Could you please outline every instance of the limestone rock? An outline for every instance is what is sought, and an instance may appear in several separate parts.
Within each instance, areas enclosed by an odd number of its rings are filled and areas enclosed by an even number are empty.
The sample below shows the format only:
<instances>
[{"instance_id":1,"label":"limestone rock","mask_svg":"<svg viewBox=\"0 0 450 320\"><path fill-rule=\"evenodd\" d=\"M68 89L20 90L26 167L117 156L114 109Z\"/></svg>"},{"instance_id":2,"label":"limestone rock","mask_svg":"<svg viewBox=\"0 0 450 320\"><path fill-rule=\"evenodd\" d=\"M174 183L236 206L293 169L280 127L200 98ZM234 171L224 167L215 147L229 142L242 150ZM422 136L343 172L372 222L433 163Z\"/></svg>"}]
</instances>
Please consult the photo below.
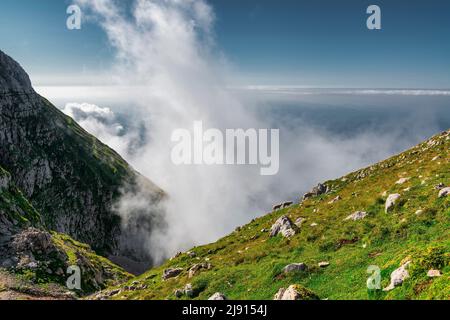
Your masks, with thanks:
<instances>
[{"instance_id":1,"label":"limestone rock","mask_svg":"<svg viewBox=\"0 0 450 320\"><path fill-rule=\"evenodd\" d=\"M296 218L295 225L299 228L301 228L302 224L304 223L306 219L301 217L300 216L297 220Z\"/></svg>"},{"instance_id":2,"label":"limestone rock","mask_svg":"<svg viewBox=\"0 0 450 320\"><path fill-rule=\"evenodd\" d=\"M302 198L302 202L303 201L310 198L324 194L328 192L329 192L329 187L324 184L319 183L319 184L310 191L304 194Z\"/></svg>"},{"instance_id":3,"label":"limestone rock","mask_svg":"<svg viewBox=\"0 0 450 320\"><path fill-rule=\"evenodd\" d=\"M400 198L402 196L399 194L392 194L390 195L389 195L386 201L385 206L385 212L387 213L394 208L395 205Z\"/></svg>"},{"instance_id":4,"label":"limestone rock","mask_svg":"<svg viewBox=\"0 0 450 320\"><path fill-rule=\"evenodd\" d=\"M199 263L201 264L196 264L191 267L188 272L188 278L192 278L198 274L201 270L210 270L212 267L213 266L209 263Z\"/></svg>"},{"instance_id":5,"label":"limestone rock","mask_svg":"<svg viewBox=\"0 0 450 320\"><path fill-rule=\"evenodd\" d=\"M283 288L279 289L279 291L275 294L274 299L275 300L318 300L319 298L315 293L299 285L292 285L287 288L288 289Z\"/></svg>"},{"instance_id":6,"label":"limestone rock","mask_svg":"<svg viewBox=\"0 0 450 320\"><path fill-rule=\"evenodd\" d=\"M366 212L362 211L358 211L354 213L345 218L344 221L352 220L355 221L361 220L365 218L368 214Z\"/></svg>"},{"instance_id":7,"label":"limestone rock","mask_svg":"<svg viewBox=\"0 0 450 320\"><path fill-rule=\"evenodd\" d=\"M408 261L400 267L392 272L391 275L391 281L388 287L384 288L383 291L390 291L392 290L396 287L401 285L408 277L409 279L409 273L407 269L408 266L410 265L411 261Z\"/></svg>"},{"instance_id":8,"label":"limestone rock","mask_svg":"<svg viewBox=\"0 0 450 320\"><path fill-rule=\"evenodd\" d=\"M332 204L337 202L343 199L338 195L338 196L333 199L332 200L328 202L328 204Z\"/></svg>"},{"instance_id":9,"label":"limestone rock","mask_svg":"<svg viewBox=\"0 0 450 320\"><path fill-rule=\"evenodd\" d=\"M427 276L432 278L435 277L441 277L442 275L440 271L441 270L430 270L427 272Z\"/></svg>"},{"instance_id":10,"label":"limestone rock","mask_svg":"<svg viewBox=\"0 0 450 320\"><path fill-rule=\"evenodd\" d=\"M178 268L170 268L163 271L163 275L162 276L163 280L167 280L171 278L177 277L183 270L184 269Z\"/></svg>"},{"instance_id":11,"label":"limestone rock","mask_svg":"<svg viewBox=\"0 0 450 320\"><path fill-rule=\"evenodd\" d=\"M226 296L223 294L219 292L218 292L214 294L207 300L218 300L216 301L223 300L228 300Z\"/></svg>"},{"instance_id":12,"label":"limestone rock","mask_svg":"<svg viewBox=\"0 0 450 320\"><path fill-rule=\"evenodd\" d=\"M297 228L287 216L282 216L272 225L270 233L270 237L274 237L281 233L283 237L289 238L296 234Z\"/></svg>"},{"instance_id":13,"label":"limestone rock","mask_svg":"<svg viewBox=\"0 0 450 320\"><path fill-rule=\"evenodd\" d=\"M439 198L447 197L450 193L450 187L446 187L446 188L441 189L438 196L439 196Z\"/></svg>"},{"instance_id":14,"label":"limestone rock","mask_svg":"<svg viewBox=\"0 0 450 320\"><path fill-rule=\"evenodd\" d=\"M308 268L306 264L302 263L294 263L288 265L283 268L283 273L287 274L290 273L304 271Z\"/></svg>"},{"instance_id":15,"label":"limestone rock","mask_svg":"<svg viewBox=\"0 0 450 320\"><path fill-rule=\"evenodd\" d=\"M325 268L329 266L330 264L330 262L326 261L322 261L324 262L319 262L318 265L320 268Z\"/></svg>"},{"instance_id":16,"label":"limestone rock","mask_svg":"<svg viewBox=\"0 0 450 320\"><path fill-rule=\"evenodd\" d=\"M409 178L401 178L395 183L400 185L405 183L409 181L411 179Z\"/></svg>"}]
</instances>

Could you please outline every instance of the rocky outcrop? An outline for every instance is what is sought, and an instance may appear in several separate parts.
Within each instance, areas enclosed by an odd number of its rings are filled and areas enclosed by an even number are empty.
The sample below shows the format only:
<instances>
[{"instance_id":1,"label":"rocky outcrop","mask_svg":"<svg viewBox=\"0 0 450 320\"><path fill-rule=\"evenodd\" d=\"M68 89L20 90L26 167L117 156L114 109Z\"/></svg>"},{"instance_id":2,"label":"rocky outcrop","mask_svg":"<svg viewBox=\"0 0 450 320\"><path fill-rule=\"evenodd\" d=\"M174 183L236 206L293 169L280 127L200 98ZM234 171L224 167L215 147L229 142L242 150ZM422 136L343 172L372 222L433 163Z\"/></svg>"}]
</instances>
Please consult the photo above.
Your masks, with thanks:
<instances>
[{"instance_id":1,"label":"rocky outcrop","mask_svg":"<svg viewBox=\"0 0 450 320\"><path fill-rule=\"evenodd\" d=\"M441 189L439 192L438 197L441 198L445 197L449 195L450 195L450 187L448 187Z\"/></svg>"},{"instance_id":2,"label":"rocky outcrop","mask_svg":"<svg viewBox=\"0 0 450 320\"><path fill-rule=\"evenodd\" d=\"M287 274L291 273L300 272L306 271L308 267L307 266L305 263L294 263L288 265L283 268L283 273Z\"/></svg>"},{"instance_id":3,"label":"rocky outcrop","mask_svg":"<svg viewBox=\"0 0 450 320\"><path fill-rule=\"evenodd\" d=\"M344 221L353 220L351 221L356 221L361 220L367 217L367 212L362 211L358 211L348 216L344 219Z\"/></svg>"},{"instance_id":4,"label":"rocky outcrop","mask_svg":"<svg viewBox=\"0 0 450 320\"><path fill-rule=\"evenodd\" d=\"M394 289L396 287L402 285L403 282L408 278L409 278L409 273L407 269L411 262L409 261L405 263L402 266L395 270L391 273L391 280L389 286L383 289L383 291L390 291Z\"/></svg>"},{"instance_id":5,"label":"rocky outcrop","mask_svg":"<svg viewBox=\"0 0 450 320\"><path fill-rule=\"evenodd\" d=\"M28 76L18 63L0 51L0 165L9 172L13 183L42 215L43 222L48 229L68 234L77 240L89 244L99 253L111 256L120 256L139 261L151 261L143 240L138 235L151 233L155 224L164 225L162 214L148 209L133 211L130 219L125 226L113 209L124 191L128 194L138 192L145 193L145 198L151 204L157 204L164 196L163 191L134 171L119 155L85 131L70 118L62 113L49 102L34 91ZM8 181L3 177L0 181L0 188L4 188Z\"/></svg>"},{"instance_id":6,"label":"rocky outcrop","mask_svg":"<svg viewBox=\"0 0 450 320\"><path fill-rule=\"evenodd\" d=\"M180 268L168 268L170 269L165 269L163 272L162 278L163 280L167 280L178 276L178 275L184 270Z\"/></svg>"},{"instance_id":7,"label":"rocky outcrop","mask_svg":"<svg viewBox=\"0 0 450 320\"><path fill-rule=\"evenodd\" d=\"M212 267L213 266L209 263L199 263L201 264L196 264L191 267L188 272L188 278L192 278L202 271L203 270L210 270Z\"/></svg>"},{"instance_id":8,"label":"rocky outcrop","mask_svg":"<svg viewBox=\"0 0 450 320\"><path fill-rule=\"evenodd\" d=\"M49 281L56 284L65 285L66 281L69 276L66 272L70 266L75 266L80 269L81 277L81 282L78 292L83 294L90 293L105 288L106 285L125 280L129 276L123 270L102 258L96 256L86 245L78 244L72 239L66 236L54 234L53 235L46 231L32 227L24 229L12 237L12 241L3 250L2 256L0 260L3 260L3 267L14 272L32 274L34 282Z\"/></svg>"},{"instance_id":9,"label":"rocky outcrop","mask_svg":"<svg viewBox=\"0 0 450 320\"><path fill-rule=\"evenodd\" d=\"M30 93L34 92L31 85L31 82L28 76L23 70L19 64L15 61L2 52L0 50L0 94L9 94L15 92L26 93Z\"/></svg>"},{"instance_id":10,"label":"rocky outcrop","mask_svg":"<svg viewBox=\"0 0 450 320\"><path fill-rule=\"evenodd\" d=\"M297 230L298 230L296 225L292 223L292 221L286 216L282 216L272 225L270 233L270 237L274 237L278 235L278 234L282 234L283 237L288 238L294 236Z\"/></svg>"},{"instance_id":11,"label":"rocky outcrop","mask_svg":"<svg viewBox=\"0 0 450 320\"><path fill-rule=\"evenodd\" d=\"M396 180L396 184L402 185L403 184L409 181L411 179L409 178L400 178L397 182Z\"/></svg>"},{"instance_id":12,"label":"rocky outcrop","mask_svg":"<svg viewBox=\"0 0 450 320\"><path fill-rule=\"evenodd\" d=\"M207 300L214 300L218 301L223 300L221 301L225 300L228 300L226 296L223 294L219 292L218 292L214 294Z\"/></svg>"},{"instance_id":13,"label":"rocky outcrop","mask_svg":"<svg viewBox=\"0 0 450 320\"><path fill-rule=\"evenodd\" d=\"M398 201L401 197L401 195L399 194L393 194L389 195L386 201L385 206L385 212L387 213L394 208L394 207Z\"/></svg>"},{"instance_id":14,"label":"rocky outcrop","mask_svg":"<svg viewBox=\"0 0 450 320\"><path fill-rule=\"evenodd\" d=\"M283 288L279 289L279 291L275 294L274 299L275 300L319 300L319 298L314 292L299 285L292 285L287 288L288 289Z\"/></svg>"},{"instance_id":15,"label":"rocky outcrop","mask_svg":"<svg viewBox=\"0 0 450 320\"><path fill-rule=\"evenodd\" d=\"M427 272L427 276L431 278L440 277L442 276L442 274L440 270L432 269Z\"/></svg>"},{"instance_id":16,"label":"rocky outcrop","mask_svg":"<svg viewBox=\"0 0 450 320\"><path fill-rule=\"evenodd\" d=\"M306 200L310 198L318 196L326 193L329 192L329 188L327 185L319 183L319 184L310 191L304 194L302 198L302 201Z\"/></svg>"}]
</instances>

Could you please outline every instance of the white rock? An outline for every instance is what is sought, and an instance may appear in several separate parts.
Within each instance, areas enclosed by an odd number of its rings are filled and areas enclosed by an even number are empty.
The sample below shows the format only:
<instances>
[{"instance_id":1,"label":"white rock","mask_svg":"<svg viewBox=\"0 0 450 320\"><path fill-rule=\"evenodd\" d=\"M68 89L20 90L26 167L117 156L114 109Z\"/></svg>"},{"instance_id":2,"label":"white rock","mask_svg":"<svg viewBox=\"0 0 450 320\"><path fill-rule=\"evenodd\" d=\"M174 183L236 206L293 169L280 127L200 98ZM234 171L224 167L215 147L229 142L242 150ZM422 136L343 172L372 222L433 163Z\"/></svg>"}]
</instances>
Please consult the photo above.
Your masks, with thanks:
<instances>
[{"instance_id":1,"label":"white rock","mask_svg":"<svg viewBox=\"0 0 450 320\"><path fill-rule=\"evenodd\" d=\"M165 269L162 276L163 280L165 280L176 277L184 270L180 268L176 268L174 269L168 268L170 269Z\"/></svg>"},{"instance_id":2,"label":"white rock","mask_svg":"<svg viewBox=\"0 0 450 320\"><path fill-rule=\"evenodd\" d=\"M207 300L217 300L215 301L224 300L228 300L226 296L223 294L218 292L214 294Z\"/></svg>"},{"instance_id":3,"label":"white rock","mask_svg":"<svg viewBox=\"0 0 450 320\"><path fill-rule=\"evenodd\" d=\"M307 269L307 265L303 263L295 263L287 265L283 269L283 273L286 273L284 274L295 272L304 271Z\"/></svg>"},{"instance_id":4,"label":"white rock","mask_svg":"<svg viewBox=\"0 0 450 320\"><path fill-rule=\"evenodd\" d=\"M385 212L388 213L395 205L398 200L402 196L399 194L393 194L389 195L386 201L385 206Z\"/></svg>"},{"instance_id":5,"label":"white rock","mask_svg":"<svg viewBox=\"0 0 450 320\"><path fill-rule=\"evenodd\" d=\"M403 184L410 180L410 178L401 178L395 183L398 184Z\"/></svg>"},{"instance_id":6,"label":"white rock","mask_svg":"<svg viewBox=\"0 0 450 320\"><path fill-rule=\"evenodd\" d=\"M395 270L391 273L391 281L389 286L383 289L383 291L390 291L394 289L396 287L400 285L408 278L409 278L409 274L407 270L407 268L411 262L412 261L408 261L399 268Z\"/></svg>"},{"instance_id":7,"label":"white rock","mask_svg":"<svg viewBox=\"0 0 450 320\"><path fill-rule=\"evenodd\" d=\"M333 199L329 202L328 203L328 204L332 204L337 202L341 200L342 199L339 195Z\"/></svg>"},{"instance_id":8,"label":"white rock","mask_svg":"<svg viewBox=\"0 0 450 320\"><path fill-rule=\"evenodd\" d=\"M441 273L440 270L429 270L427 274L428 277L439 277L443 275Z\"/></svg>"},{"instance_id":9,"label":"white rock","mask_svg":"<svg viewBox=\"0 0 450 320\"><path fill-rule=\"evenodd\" d=\"M326 261L322 261L324 262L319 262L318 265L320 268L324 268L329 266L330 264L330 262Z\"/></svg>"},{"instance_id":10,"label":"white rock","mask_svg":"<svg viewBox=\"0 0 450 320\"><path fill-rule=\"evenodd\" d=\"M306 219L301 217L299 218L295 221L295 224L299 229L303 223L305 220Z\"/></svg>"},{"instance_id":11,"label":"white rock","mask_svg":"<svg viewBox=\"0 0 450 320\"><path fill-rule=\"evenodd\" d=\"M275 300L298 300L313 299L317 299L317 298L314 294L310 293L306 294L308 295L306 296L300 292L299 293L300 288L296 285L292 285L287 288L287 289L283 288L279 289L279 291L275 294L274 299Z\"/></svg>"},{"instance_id":12,"label":"white rock","mask_svg":"<svg viewBox=\"0 0 450 320\"><path fill-rule=\"evenodd\" d=\"M441 189L439 193L439 198L445 197L449 195L450 193L450 187L446 187L446 188Z\"/></svg>"},{"instance_id":13,"label":"white rock","mask_svg":"<svg viewBox=\"0 0 450 320\"><path fill-rule=\"evenodd\" d=\"M367 212L362 211L358 211L354 213L345 218L344 221L352 220L355 221L361 220L365 218L368 215Z\"/></svg>"},{"instance_id":14,"label":"white rock","mask_svg":"<svg viewBox=\"0 0 450 320\"><path fill-rule=\"evenodd\" d=\"M282 216L273 224L271 228L270 237L274 237L281 233L283 237L289 238L296 234L296 228L297 228L287 216Z\"/></svg>"}]
</instances>

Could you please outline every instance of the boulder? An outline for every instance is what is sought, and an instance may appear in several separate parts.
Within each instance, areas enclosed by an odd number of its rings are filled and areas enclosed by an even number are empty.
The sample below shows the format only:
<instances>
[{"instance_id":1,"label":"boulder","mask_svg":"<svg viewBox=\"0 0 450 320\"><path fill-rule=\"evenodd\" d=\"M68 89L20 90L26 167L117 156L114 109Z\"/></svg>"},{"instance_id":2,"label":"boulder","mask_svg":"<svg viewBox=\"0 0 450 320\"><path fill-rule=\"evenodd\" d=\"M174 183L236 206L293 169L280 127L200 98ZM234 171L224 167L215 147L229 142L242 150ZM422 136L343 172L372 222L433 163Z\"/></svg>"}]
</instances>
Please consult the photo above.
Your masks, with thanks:
<instances>
[{"instance_id":1,"label":"boulder","mask_svg":"<svg viewBox=\"0 0 450 320\"><path fill-rule=\"evenodd\" d=\"M51 235L47 232L34 228L29 228L14 236L11 246L15 252L26 253L28 252L41 255L49 255L57 250L52 240Z\"/></svg>"},{"instance_id":2,"label":"boulder","mask_svg":"<svg viewBox=\"0 0 450 320\"><path fill-rule=\"evenodd\" d=\"M387 213L392 209L393 209L398 200L400 199L401 195L399 194L393 194L389 195L386 201L385 206L385 212Z\"/></svg>"},{"instance_id":3,"label":"boulder","mask_svg":"<svg viewBox=\"0 0 450 320\"><path fill-rule=\"evenodd\" d=\"M407 269L408 266L410 265L411 261L408 261L400 267L392 272L391 275L391 281L388 287L384 288L383 291L390 291L392 290L396 287L401 285L408 277L409 279L409 273Z\"/></svg>"},{"instance_id":4,"label":"boulder","mask_svg":"<svg viewBox=\"0 0 450 320\"><path fill-rule=\"evenodd\" d=\"M439 193L439 198L442 198L448 196L450 193L450 187L446 187L446 188L441 189Z\"/></svg>"},{"instance_id":5,"label":"boulder","mask_svg":"<svg viewBox=\"0 0 450 320\"><path fill-rule=\"evenodd\" d=\"M409 178L401 178L395 183L400 185L405 183L409 181L411 179Z\"/></svg>"},{"instance_id":6,"label":"boulder","mask_svg":"<svg viewBox=\"0 0 450 320\"><path fill-rule=\"evenodd\" d=\"M337 202L341 200L342 199L339 195L333 199L332 200L328 202L328 204L332 204Z\"/></svg>"},{"instance_id":7,"label":"boulder","mask_svg":"<svg viewBox=\"0 0 450 320\"><path fill-rule=\"evenodd\" d=\"M210 270L212 267L213 266L209 263L199 263L201 264L196 264L191 267L188 272L188 278L192 278L196 275L202 270Z\"/></svg>"},{"instance_id":8,"label":"boulder","mask_svg":"<svg viewBox=\"0 0 450 320\"><path fill-rule=\"evenodd\" d=\"M305 221L307 219L300 217L295 221L295 224L299 229Z\"/></svg>"},{"instance_id":9,"label":"boulder","mask_svg":"<svg viewBox=\"0 0 450 320\"><path fill-rule=\"evenodd\" d=\"M226 296L223 294L218 292L214 294L207 300L218 300L216 301L223 300L228 300Z\"/></svg>"},{"instance_id":10,"label":"boulder","mask_svg":"<svg viewBox=\"0 0 450 320\"><path fill-rule=\"evenodd\" d=\"M275 294L274 299L275 300L319 300L319 298L314 292L299 285L292 285L287 288L288 289L283 288L279 289L279 291Z\"/></svg>"},{"instance_id":11,"label":"boulder","mask_svg":"<svg viewBox=\"0 0 450 320\"><path fill-rule=\"evenodd\" d=\"M327 186L324 184L319 183L319 184L310 191L304 194L302 198L302 201L317 196L327 193L329 190L328 186Z\"/></svg>"},{"instance_id":12,"label":"boulder","mask_svg":"<svg viewBox=\"0 0 450 320\"><path fill-rule=\"evenodd\" d=\"M164 269L162 277L164 281L165 280L176 277L177 276L184 270L180 268L173 268L175 269L170 268L165 270Z\"/></svg>"},{"instance_id":13,"label":"boulder","mask_svg":"<svg viewBox=\"0 0 450 320\"><path fill-rule=\"evenodd\" d=\"M307 265L303 263L294 263L288 265L283 268L283 273L288 274L288 273L299 272L307 270Z\"/></svg>"},{"instance_id":14,"label":"boulder","mask_svg":"<svg viewBox=\"0 0 450 320\"><path fill-rule=\"evenodd\" d=\"M358 211L354 213L345 218L344 221L352 220L355 221L361 220L365 218L368 215L367 212L362 211Z\"/></svg>"},{"instance_id":15,"label":"boulder","mask_svg":"<svg viewBox=\"0 0 450 320\"><path fill-rule=\"evenodd\" d=\"M427 272L427 276L432 278L435 277L441 277L442 275L440 271L441 270L430 270Z\"/></svg>"},{"instance_id":16,"label":"boulder","mask_svg":"<svg viewBox=\"0 0 450 320\"><path fill-rule=\"evenodd\" d=\"M270 237L274 237L281 233L283 237L289 238L296 234L297 228L287 216L282 216L272 225L270 233Z\"/></svg>"}]
</instances>

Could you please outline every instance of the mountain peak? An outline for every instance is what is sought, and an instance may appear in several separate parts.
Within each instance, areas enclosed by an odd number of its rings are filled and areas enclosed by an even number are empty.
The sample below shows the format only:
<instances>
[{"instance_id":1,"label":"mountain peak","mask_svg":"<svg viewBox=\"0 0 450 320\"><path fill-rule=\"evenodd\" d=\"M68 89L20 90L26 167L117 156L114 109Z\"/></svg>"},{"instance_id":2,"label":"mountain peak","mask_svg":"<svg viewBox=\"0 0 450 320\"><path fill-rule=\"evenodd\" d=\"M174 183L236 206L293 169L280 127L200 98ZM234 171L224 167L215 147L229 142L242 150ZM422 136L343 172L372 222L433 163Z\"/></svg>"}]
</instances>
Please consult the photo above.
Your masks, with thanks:
<instances>
[{"instance_id":1,"label":"mountain peak","mask_svg":"<svg viewBox=\"0 0 450 320\"><path fill-rule=\"evenodd\" d=\"M6 54L0 50L0 93L11 92L23 92L27 93L33 91L30 79L28 75L22 67L14 60Z\"/></svg>"}]
</instances>

